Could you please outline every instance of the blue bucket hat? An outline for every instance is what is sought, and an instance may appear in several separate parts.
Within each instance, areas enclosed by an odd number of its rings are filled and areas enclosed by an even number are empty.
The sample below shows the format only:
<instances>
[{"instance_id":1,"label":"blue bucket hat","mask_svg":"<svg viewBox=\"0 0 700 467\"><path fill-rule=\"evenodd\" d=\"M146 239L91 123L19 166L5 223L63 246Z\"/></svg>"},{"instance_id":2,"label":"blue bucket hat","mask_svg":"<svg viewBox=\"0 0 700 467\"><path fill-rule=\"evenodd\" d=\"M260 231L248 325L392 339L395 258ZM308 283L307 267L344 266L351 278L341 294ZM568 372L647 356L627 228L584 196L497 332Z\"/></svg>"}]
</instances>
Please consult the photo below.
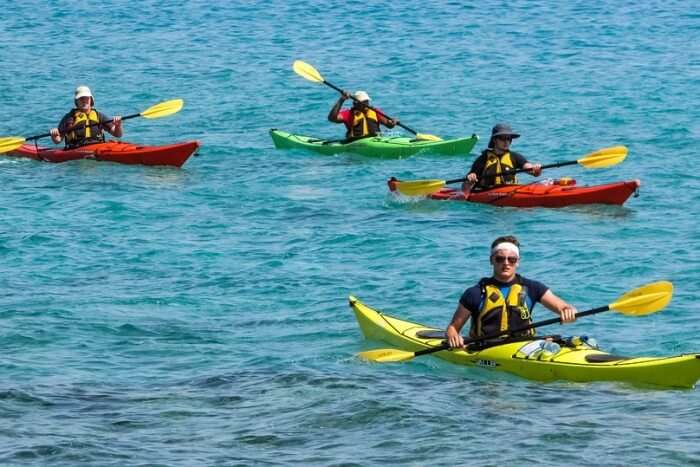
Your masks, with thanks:
<instances>
[{"instance_id":1,"label":"blue bucket hat","mask_svg":"<svg viewBox=\"0 0 700 467\"><path fill-rule=\"evenodd\" d=\"M498 123L492 128L492 132L491 136L492 138L505 135L513 137L514 139L520 137L520 134L513 132L513 131L510 125L503 123Z\"/></svg>"}]
</instances>

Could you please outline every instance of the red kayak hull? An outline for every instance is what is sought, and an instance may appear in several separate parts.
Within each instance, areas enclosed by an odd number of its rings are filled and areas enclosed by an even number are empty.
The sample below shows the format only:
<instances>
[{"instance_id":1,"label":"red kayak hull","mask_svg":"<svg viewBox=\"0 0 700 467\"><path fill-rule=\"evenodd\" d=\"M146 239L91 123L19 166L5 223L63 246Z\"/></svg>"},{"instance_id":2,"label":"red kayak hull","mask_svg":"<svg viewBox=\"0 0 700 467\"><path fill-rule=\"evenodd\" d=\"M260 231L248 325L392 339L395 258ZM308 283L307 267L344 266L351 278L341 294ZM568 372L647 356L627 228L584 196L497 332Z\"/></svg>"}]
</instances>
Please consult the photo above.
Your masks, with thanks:
<instances>
[{"instance_id":1,"label":"red kayak hull","mask_svg":"<svg viewBox=\"0 0 700 467\"><path fill-rule=\"evenodd\" d=\"M26 157L38 160L56 163L82 159L92 159L102 161L107 161L125 164L136 164L154 166L170 166L181 167L187 160L199 148L199 142L193 141L160 146L147 146L118 141L107 141L109 142L87 145L74 149L57 149L37 147L31 144L25 144L16 150L9 153L9 155L19 157Z\"/></svg>"},{"instance_id":2,"label":"red kayak hull","mask_svg":"<svg viewBox=\"0 0 700 467\"><path fill-rule=\"evenodd\" d=\"M558 208L572 205L591 204L601 204L622 205L640 186L640 180L624 181L600 185L588 186L577 186L573 180L568 180L561 185L558 180L551 183L537 183L525 185L512 185L499 187L484 191L470 193L468 197L460 190L444 188L428 197L438 200L464 201L487 204L498 206L523 207L539 207Z\"/></svg>"}]
</instances>

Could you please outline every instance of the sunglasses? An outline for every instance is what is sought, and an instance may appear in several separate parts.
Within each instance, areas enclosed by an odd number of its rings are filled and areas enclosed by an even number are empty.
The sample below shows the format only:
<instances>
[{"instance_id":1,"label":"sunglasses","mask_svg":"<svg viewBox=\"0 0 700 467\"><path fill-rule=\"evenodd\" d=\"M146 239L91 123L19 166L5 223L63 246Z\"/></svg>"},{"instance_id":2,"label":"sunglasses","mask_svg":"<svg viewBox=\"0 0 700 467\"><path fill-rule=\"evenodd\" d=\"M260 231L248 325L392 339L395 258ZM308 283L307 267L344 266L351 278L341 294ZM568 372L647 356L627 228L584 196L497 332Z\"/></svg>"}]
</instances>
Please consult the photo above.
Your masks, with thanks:
<instances>
[{"instance_id":1,"label":"sunglasses","mask_svg":"<svg viewBox=\"0 0 700 467\"><path fill-rule=\"evenodd\" d=\"M495 138L502 141L506 141L511 142L513 141L513 137L511 136L498 136Z\"/></svg>"},{"instance_id":2,"label":"sunglasses","mask_svg":"<svg viewBox=\"0 0 700 467\"><path fill-rule=\"evenodd\" d=\"M507 260L509 264L513 265L517 263L519 259L518 257L508 256L508 257L498 255L500 256L494 256L494 262L498 264L502 264Z\"/></svg>"}]
</instances>

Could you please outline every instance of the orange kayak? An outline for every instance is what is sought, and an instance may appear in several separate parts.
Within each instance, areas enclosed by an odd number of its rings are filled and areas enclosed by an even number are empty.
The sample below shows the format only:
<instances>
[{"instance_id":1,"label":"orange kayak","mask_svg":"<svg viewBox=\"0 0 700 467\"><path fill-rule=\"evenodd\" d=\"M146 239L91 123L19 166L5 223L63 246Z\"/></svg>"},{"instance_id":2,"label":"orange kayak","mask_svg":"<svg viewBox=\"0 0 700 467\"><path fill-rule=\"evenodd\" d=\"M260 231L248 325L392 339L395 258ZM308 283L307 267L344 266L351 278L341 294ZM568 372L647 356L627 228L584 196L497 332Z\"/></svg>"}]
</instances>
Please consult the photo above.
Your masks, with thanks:
<instances>
[{"instance_id":1,"label":"orange kayak","mask_svg":"<svg viewBox=\"0 0 700 467\"><path fill-rule=\"evenodd\" d=\"M37 160L57 163L82 159L90 159L128 164L137 164L153 166L170 166L181 167L186 161L199 148L199 142L193 141L160 146L147 146L118 141L108 141L108 142L92 144L73 149L53 148L46 148L38 147L32 144L26 144L7 154L11 156L31 158Z\"/></svg>"},{"instance_id":2,"label":"orange kayak","mask_svg":"<svg viewBox=\"0 0 700 467\"><path fill-rule=\"evenodd\" d=\"M641 184L639 180L622 181L608 184L588 186L577 186L574 179L562 179L553 181L521 185L512 185L502 186L478 192L473 192L466 196L461 190L446 188L428 196L432 199L439 200L463 201L501 206L522 207L542 207L555 208L573 205L590 204L604 204L621 205L633 194L637 192Z\"/></svg>"}]
</instances>

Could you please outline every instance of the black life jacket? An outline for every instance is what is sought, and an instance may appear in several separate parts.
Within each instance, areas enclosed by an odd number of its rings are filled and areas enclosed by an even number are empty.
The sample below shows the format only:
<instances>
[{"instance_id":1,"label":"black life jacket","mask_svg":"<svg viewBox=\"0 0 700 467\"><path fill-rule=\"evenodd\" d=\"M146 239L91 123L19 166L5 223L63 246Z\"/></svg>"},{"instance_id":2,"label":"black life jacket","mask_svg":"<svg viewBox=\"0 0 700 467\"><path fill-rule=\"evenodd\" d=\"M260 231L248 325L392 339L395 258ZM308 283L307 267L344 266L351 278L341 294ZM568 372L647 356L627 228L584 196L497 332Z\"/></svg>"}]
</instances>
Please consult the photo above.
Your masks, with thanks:
<instances>
[{"instance_id":1,"label":"black life jacket","mask_svg":"<svg viewBox=\"0 0 700 467\"><path fill-rule=\"evenodd\" d=\"M483 152L486 154L486 160L483 171L479 176L479 186L486 187L511 184L517 184L515 174L504 175L504 172L515 170L515 162L510 152L505 153L499 157L495 153L488 149Z\"/></svg>"},{"instance_id":2,"label":"black life jacket","mask_svg":"<svg viewBox=\"0 0 700 467\"><path fill-rule=\"evenodd\" d=\"M471 322L470 337L477 337L488 335L497 335L500 331L505 335L510 330L523 327L532 323L531 312L528 302L528 292L527 287L523 285L520 276L516 274L515 281L510 287L507 297L503 295L496 281L492 278L482 279L479 283L482 290L482 305L477 316L472 318ZM535 334L534 328L514 334L518 336L531 336Z\"/></svg>"},{"instance_id":3,"label":"black life jacket","mask_svg":"<svg viewBox=\"0 0 700 467\"><path fill-rule=\"evenodd\" d=\"M91 109L87 114L77 108L72 111L72 124L69 132L64 135L67 148L74 148L89 144L103 142L105 141L105 137L101 127L98 113L95 109Z\"/></svg>"},{"instance_id":4,"label":"black life jacket","mask_svg":"<svg viewBox=\"0 0 700 467\"><path fill-rule=\"evenodd\" d=\"M347 134L347 138L359 138L367 136L377 136L380 132L379 116L374 110L368 109L361 111L355 109L351 109L352 117L352 121L351 126Z\"/></svg>"}]
</instances>

